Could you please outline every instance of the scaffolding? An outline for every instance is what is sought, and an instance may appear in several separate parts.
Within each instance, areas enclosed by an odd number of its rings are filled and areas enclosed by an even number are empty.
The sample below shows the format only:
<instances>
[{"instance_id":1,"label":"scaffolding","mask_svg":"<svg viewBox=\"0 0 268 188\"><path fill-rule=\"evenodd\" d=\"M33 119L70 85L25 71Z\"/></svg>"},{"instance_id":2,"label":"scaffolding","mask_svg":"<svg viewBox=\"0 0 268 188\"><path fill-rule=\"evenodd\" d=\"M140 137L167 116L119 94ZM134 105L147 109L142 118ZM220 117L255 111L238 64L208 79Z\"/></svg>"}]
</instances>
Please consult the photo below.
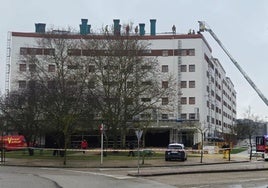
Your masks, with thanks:
<instances>
[{"instance_id":1,"label":"scaffolding","mask_svg":"<svg viewBox=\"0 0 268 188\"><path fill-rule=\"evenodd\" d=\"M7 37L7 42L6 57L6 65L5 80L5 94L8 94L9 93L10 83L10 69L11 53L11 34L12 33L8 32Z\"/></svg>"},{"instance_id":2,"label":"scaffolding","mask_svg":"<svg viewBox=\"0 0 268 188\"><path fill-rule=\"evenodd\" d=\"M182 93L181 88L181 63L182 65L181 49L182 47L181 40L178 40L178 75L177 79L178 89L178 114L177 119L181 119L181 112L182 110L181 107L182 109L181 104L181 97Z\"/></svg>"},{"instance_id":3,"label":"scaffolding","mask_svg":"<svg viewBox=\"0 0 268 188\"><path fill-rule=\"evenodd\" d=\"M178 54L177 57L178 57L177 60L177 120L181 120L181 94L182 96L181 87L181 66L182 62L181 55L181 40L178 40L177 49ZM178 142L178 129L177 122L176 124L170 131L170 141L171 143ZM174 49L173 47L173 57L175 56Z\"/></svg>"}]
</instances>

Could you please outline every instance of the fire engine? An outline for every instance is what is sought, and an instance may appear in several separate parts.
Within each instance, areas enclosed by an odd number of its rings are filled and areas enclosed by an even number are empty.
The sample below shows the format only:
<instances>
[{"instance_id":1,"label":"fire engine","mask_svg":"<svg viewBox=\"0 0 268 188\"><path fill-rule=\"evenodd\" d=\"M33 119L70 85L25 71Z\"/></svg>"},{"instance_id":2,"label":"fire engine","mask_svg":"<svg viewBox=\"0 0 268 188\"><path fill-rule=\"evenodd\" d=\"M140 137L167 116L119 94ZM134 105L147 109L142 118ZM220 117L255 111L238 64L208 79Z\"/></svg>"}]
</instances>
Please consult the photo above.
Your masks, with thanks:
<instances>
[{"instance_id":1,"label":"fire engine","mask_svg":"<svg viewBox=\"0 0 268 188\"><path fill-rule=\"evenodd\" d=\"M5 149L7 151L18 150L27 148L27 144L24 136L22 135L8 135L6 136L0 136L0 147L1 149Z\"/></svg>"}]
</instances>

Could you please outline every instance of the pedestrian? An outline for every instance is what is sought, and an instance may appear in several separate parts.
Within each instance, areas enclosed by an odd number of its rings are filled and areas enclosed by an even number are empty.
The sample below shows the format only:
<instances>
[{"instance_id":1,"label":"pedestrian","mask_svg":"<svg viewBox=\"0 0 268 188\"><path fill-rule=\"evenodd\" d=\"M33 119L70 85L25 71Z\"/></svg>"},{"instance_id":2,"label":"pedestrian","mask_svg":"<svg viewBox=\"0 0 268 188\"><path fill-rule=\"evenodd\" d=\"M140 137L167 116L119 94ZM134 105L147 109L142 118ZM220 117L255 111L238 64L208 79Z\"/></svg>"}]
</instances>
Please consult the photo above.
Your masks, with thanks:
<instances>
[{"instance_id":1,"label":"pedestrian","mask_svg":"<svg viewBox=\"0 0 268 188\"><path fill-rule=\"evenodd\" d=\"M53 145L53 156L58 156L58 146L56 142L54 142Z\"/></svg>"},{"instance_id":2,"label":"pedestrian","mask_svg":"<svg viewBox=\"0 0 268 188\"><path fill-rule=\"evenodd\" d=\"M130 142L129 145L129 152L128 156L134 156L134 150L133 152L134 146L133 142Z\"/></svg>"},{"instance_id":3,"label":"pedestrian","mask_svg":"<svg viewBox=\"0 0 268 188\"><path fill-rule=\"evenodd\" d=\"M225 142L222 147L223 151L223 158L226 159L227 157L227 150L228 146Z\"/></svg>"},{"instance_id":4,"label":"pedestrian","mask_svg":"<svg viewBox=\"0 0 268 188\"><path fill-rule=\"evenodd\" d=\"M89 148L88 147L88 144L86 140L84 139L81 143L81 149L83 149L84 150L83 153L85 154L85 149Z\"/></svg>"}]
</instances>

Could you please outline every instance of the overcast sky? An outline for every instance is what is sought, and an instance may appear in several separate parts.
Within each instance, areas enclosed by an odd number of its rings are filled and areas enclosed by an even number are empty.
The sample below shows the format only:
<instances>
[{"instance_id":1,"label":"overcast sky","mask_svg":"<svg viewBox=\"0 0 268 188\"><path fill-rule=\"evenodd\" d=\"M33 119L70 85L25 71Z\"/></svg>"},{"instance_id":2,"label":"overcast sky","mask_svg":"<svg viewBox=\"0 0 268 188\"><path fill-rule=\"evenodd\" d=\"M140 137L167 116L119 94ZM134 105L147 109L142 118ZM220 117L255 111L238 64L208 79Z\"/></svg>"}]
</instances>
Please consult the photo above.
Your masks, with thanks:
<instances>
[{"instance_id":1,"label":"overcast sky","mask_svg":"<svg viewBox=\"0 0 268 188\"><path fill-rule=\"evenodd\" d=\"M260 0L256 1L250 0L169 0L162 1L150 0L135 0L131 1L123 0L38 0L1 0L0 9L0 85L1 93L4 93L5 75L6 51L6 40L8 31L27 32L34 32L34 23L46 23L48 28L54 27L65 28L69 26L78 30L82 18L88 19L93 30L97 30L103 26L108 25L112 25L114 19L120 19L121 24L132 22L136 25L139 23L146 23L146 32L150 32L149 23L149 19L157 19L156 28L156 33L166 32L170 32L173 24L176 25L177 33L187 33L189 29L193 29L198 30L198 20L203 20L207 22L228 50L265 96L268 97L268 0ZM228 76L233 81L237 94L237 106L238 118L243 118L247 109L251 106L251 112L264 120L268 121L268 106L262 101L236 68L208 33L203 33L212 48L212 55L220 60Z\"/></svg>"}]
</instances>

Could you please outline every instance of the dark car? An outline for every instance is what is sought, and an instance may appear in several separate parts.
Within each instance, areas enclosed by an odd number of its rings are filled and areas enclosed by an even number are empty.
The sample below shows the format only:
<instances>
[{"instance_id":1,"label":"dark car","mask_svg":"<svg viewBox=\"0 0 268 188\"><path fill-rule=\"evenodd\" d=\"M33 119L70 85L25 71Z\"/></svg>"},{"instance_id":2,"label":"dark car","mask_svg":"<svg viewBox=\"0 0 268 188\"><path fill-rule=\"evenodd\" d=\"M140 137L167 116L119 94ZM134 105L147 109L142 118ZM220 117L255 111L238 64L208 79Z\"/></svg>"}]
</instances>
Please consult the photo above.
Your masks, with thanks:
<instances>
[{"instance_id":1,"label":"dark car","mask_svg":"<svg viewBox=\"0 0 268 188\"><path fill-rule=\"evenodd\" d=\"M166 161L175 160L180 160L184 161L187 160L187 156L186 152L184 148L184 145L179 143L171 143L173 144L169 144L167 150L165 152L165 159Z\"/></svg>"}]
</instances>

